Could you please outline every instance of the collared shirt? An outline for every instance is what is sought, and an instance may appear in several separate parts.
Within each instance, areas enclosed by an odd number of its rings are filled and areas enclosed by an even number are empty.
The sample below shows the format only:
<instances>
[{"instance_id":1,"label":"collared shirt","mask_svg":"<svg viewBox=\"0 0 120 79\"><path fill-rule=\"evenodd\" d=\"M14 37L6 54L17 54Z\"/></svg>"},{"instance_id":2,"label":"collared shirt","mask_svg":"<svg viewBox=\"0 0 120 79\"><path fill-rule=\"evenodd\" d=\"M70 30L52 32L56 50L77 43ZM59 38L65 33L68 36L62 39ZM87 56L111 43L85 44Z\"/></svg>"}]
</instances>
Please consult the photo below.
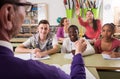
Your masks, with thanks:
<instances>
[{"instance_id":1,"label":"collared shirt","mask_svg":"<svg viewBox=\"0 0 120 79\"><path fill-rule=\"evenodd\" d=\"M11 43L1 40L0 41L0 46L3 46L8 48L13 51L13 47Z\"/></svg>"},{"instance_id":2,"label":"collared shirt","mask_svg":"<svg viewBox=\"0 0 120 79\"><path fill-rule=\"evenodd\" d=\"M26 41L23 43L24 46L28 48L38 48L42 51L48 50L53 48L53 46L58 45L58 43L57 39L55 35L51 33L49 33L46 40L44 41L46 42L41 42L39 38L40 38L40 36L38 32L37 34L36 34L31 37Z\"/></svg>"},{"instance_id":3,"label":"collared shirt","mask_svg":"<svg viewBox=\"0 0 120 79\"><path fill-rule=\"evenodd\" d=\"M8 44L9 46L4 46L4 44L7 44L7 42L2 42L2 44L0 46L0 79L79 79L77 78L81 79L85 79L85 73L84 64L82 59L81 54L75 55L74 59L73 59L71 71L71 76L67 75L66 73L59 69L53 66L48 65L38 61L32 60L23 60L16 57L15 58L12 50L11 51L11 46L8 42ZM1 44L1 40L0 42Z\"/></svg>"}]
</instances>

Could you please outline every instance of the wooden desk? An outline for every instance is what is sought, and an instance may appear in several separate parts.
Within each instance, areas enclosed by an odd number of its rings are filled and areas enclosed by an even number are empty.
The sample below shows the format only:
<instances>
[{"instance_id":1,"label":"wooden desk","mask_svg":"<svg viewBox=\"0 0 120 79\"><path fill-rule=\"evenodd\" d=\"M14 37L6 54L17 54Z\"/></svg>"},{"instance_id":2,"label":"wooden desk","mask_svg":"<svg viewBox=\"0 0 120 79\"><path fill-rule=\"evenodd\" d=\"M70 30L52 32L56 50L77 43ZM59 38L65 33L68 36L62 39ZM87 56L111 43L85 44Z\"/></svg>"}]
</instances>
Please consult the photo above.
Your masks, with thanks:
<instances>
[{"instance_id":1,"label":"wooden desk","mask_svg":"<svg viewBox=\"0 0 120 79\"><path fill-rule=\"evenodd\" d=\"M58 64L62 66L63 65L67 64L71 64L71 61L73 60L64 58L64 55L66 54L61 53L63 54L58 53L56 54L51 55L51 58L47 60L40 60L40 61L45 63L48 64ZM87 67L90 72L97 78L95 79L100 79L98 74L96 70L96 68Z\"/></svg>"},{"instance_id":2,"label":"wooden desk","mask_svg":"<svg viewBox=\"0 0 120 79\"><path fill-rule=\"evenodd\" d=\"M66 59L64 58L64 54L62 53L63 54L59 53L56 53L58 54L54 54L50 56L51 58L47 60L40 60L43 62L47 64L58 64L62 66L62 65L66 64L70 64L71 63L71 59Z\"/></svg>"},{"instance_id":3,"label":"wooden desk","mask_svg":"<svg viewBox=\"0 0 120 79\"><path fill-rule=\"evenodd\" d=\"M15 47L16 47L20 44L22 43L12 43L12 46Z\"/></svg>"},{"instance_id":4,"label":"wooden desk","mask_svg":"<svg viewBox=\"0 0 120 79\"><path fill-rule=\"evenodd\" d=\"M102 55L100 54L96 54L92 55L84 57L84 61L87 68L88 67L99 69L103 69L106 70L104 69L109 70L115 70L120 69L120 60L107 60L103 59Z\"/></svg>"},{"instance_id":5,"label":"wooden desk","mask_svg":"<svg viewBox=\"0 0 120 79\"><path fill-rule=\"evenodd\" d=\"M12 43L21 43L27 40L29 38L13 38L9 41Z\"/></svg>"}]
</instances>

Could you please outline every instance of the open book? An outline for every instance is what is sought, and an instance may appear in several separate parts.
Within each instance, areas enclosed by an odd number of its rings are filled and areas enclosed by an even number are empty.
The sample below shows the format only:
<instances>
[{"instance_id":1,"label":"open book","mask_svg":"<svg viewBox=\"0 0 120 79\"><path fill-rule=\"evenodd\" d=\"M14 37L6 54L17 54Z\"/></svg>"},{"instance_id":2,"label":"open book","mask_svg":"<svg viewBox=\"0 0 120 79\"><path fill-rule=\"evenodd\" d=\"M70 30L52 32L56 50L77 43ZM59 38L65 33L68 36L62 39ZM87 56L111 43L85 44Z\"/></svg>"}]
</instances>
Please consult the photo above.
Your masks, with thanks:
<instances>
[{"instance_id":1,"label":"open book","mask_svg":"<svg viewBox=\"0 0 120 79\"><path fill-rule=\"evenodd\" d=\"M105 59L109 59L118 60L119 59L120 61L120 57L116 58L112 58L107 54L102 54L102 57Z\"/></svg>"},{"instance_id":2,"label":"open book","mask_svg":"<svg viewBox=\"0 0 120 79\"><path fill-rule=\"evenodd\" d=\"M48 59L51 57L48 55L44 57L40 58L35 58L35 56L33 54L32 56L30 52L29 54L15 54L15 58L16 57L20 58L24 60L34 59L32 60L37 60Z\"/></svg>"},{"instance_id":3,"label":"open book","mask_svg":"<svg viewBox=\"0 0 120 79\"><path fill-rule=\"evenodd\" d=\"M62 66L61 66L57 64L50 64L57 67L63 70L66 74L70 75L71 69L70 71L71 64L66 64ZM93 75L85 66L86 75L86 79L96 79L94 75L93 77Z\"/></svg>"}]
</instances>

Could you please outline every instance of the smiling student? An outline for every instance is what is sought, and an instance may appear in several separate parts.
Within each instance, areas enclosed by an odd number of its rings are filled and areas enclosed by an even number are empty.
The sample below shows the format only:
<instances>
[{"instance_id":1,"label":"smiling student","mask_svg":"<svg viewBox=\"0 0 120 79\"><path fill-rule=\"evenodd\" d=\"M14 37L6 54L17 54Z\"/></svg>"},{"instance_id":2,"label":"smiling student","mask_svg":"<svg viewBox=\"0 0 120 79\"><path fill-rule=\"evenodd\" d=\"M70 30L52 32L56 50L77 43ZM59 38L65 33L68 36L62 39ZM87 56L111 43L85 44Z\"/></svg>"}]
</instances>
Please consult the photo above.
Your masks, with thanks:
<instances>
[{"instance_id":1,"label":"smiling student","mask_svg":"<svg viewBox=\"0 0 120 79\"><path fill-rule=\"evenodd\" d=\"M58 42L56 36L54 34L50 33L49 22L46 20L42 20L39 22L38 29L38 33L29 38L28 40L18 46L15 50L15 52L33 52L34 53L36 57L41 57L51 54L56 53L59 49Z\"/></svg>"},{"instance_id":2,"label":"smiling student","mask_svg":"<svg viewBox=\"0 0 120 79\"><path fill-rule=\"evenodd\" d=\"M74 43L78 40L80 39L79 34L79 30L77 26L75 25L70 25L68 29L68 33L69 37L64 39L61 49L61 52L64 53L73 53L74 55L75 51L76 48ZM93 47L92 48L91 44L86 40L85 39L87 46L86 50L82 53L83 56L93 54L95 53L95 51Z\"/></svg>"}]
</instances>

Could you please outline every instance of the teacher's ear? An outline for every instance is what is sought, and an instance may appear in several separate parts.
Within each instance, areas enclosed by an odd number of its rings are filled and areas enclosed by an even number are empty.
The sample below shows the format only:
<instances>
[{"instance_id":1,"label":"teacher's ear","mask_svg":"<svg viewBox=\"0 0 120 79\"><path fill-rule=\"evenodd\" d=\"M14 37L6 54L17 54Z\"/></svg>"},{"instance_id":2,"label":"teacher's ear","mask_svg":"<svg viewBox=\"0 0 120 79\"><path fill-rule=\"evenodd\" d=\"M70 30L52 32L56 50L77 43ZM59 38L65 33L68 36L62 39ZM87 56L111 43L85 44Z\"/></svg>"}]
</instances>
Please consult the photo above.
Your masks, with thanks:
<instances>
[{"instance_id":1,"label":"teacher's ear","mask_svg":"<svg viewBox=\"0 0 120 79\"><path fill-rule=\"evenodd\" d=\"M4 26L4 29L9 30L11 30L13 26L13 22L15 15L15 13L13 5L9 4L6 4L1 7L0 17L3 25L1 26Z\"/></svg>"}]
</instances>

